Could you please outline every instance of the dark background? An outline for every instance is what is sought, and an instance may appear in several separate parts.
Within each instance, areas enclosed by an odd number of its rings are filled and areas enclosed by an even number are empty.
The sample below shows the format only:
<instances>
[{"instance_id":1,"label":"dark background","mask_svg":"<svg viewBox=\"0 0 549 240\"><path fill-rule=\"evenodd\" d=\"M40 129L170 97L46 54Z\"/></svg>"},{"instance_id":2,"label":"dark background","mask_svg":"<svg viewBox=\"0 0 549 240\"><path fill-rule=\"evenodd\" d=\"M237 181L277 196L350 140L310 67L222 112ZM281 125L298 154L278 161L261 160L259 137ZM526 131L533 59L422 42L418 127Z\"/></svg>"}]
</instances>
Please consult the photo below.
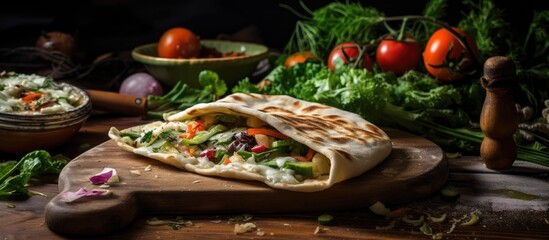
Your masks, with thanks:
<instances>
[{"instance_id":1,"label":"dark background","mask_svg":"<svg viewBox=\"0 0 549 240\"><path fill-rule=\"evenodd\" d=\"M189 28L203 39L209 39L232 35L240 31L252 32L253 38L243 39L263 43L274 50L281 50L289 39L298 17L279 4L286 4L303 12L298 0L280 0L232 1L210 0L164 1L97 0L93 1L39 1L18 0L0 7L0 48L10 48L22 46L33 46L43 31L62 31L75 35L80 47L86 54L87 58L91 59L103 53L114 51L128 51L139 45L157 41L165 30L177 26ZM516 34L525 34L534 10L547 9L547 0L495 1L496 6L505 10L505 16ZM362 5L375 7L389 16L412 14L420 15L428 0L401 1L393 0L372 0L370 1L361 1ZM442 20L455 25L467 10L460 1L450 1L446 16ZM305 5L313 10L334 1L320 0L304 0Z\"/></svg>"}]
</instances>

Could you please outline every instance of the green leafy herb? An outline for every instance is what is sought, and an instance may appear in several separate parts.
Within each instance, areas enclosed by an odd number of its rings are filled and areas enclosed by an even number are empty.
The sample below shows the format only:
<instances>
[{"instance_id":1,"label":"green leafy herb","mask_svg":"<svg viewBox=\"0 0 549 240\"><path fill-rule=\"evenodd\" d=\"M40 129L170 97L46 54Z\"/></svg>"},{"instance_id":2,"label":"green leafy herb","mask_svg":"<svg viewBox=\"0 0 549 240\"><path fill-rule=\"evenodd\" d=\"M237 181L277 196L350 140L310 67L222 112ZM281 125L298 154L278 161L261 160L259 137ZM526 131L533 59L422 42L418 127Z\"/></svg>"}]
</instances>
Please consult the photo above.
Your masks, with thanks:
<instances>
[{"instance_id":1,"label":"green leafy herb","mask_svg":"<svg viewBox=\"0 0 549 240\"><path fill-rule=\"evenodd\" d=\"M0 165L0 198L28 198L32 195L26 187L31 177L41 174L59 174L69 160L66 156L58 155L51 157L48 152L42 150L38 150L29 153L16 163L12 161L5 162Z\"/></svg>"},{"instance_id":2,"label":"green leafy herb","mask_svg":"<svg viewBox=\"0 0 549 240\"><path fill-rule=\"evenodd\" d=\"M534 12L534 16L529 28L527 35L524 40L522 50L532 49L532 51L525 53L534 59L541 58L541 62L545 61L546 65L549 60L549 43L547 40L549 37L549 10L544 10L540 12Z\"/></svg>"},{"instance_id":3,"label":"green leafy herb","mask_svg":"<svg viewBox=\"0 0 549 240\"><path fill-rule=\"evenodd\" d=\"M164 131L159 134L159 139L163 139L167 141L168 142L174 143L175 142L178 140L178 137L180 133L174 130L167 130L169 131Z\"/></svg>"},{"instance_id":4,"label":"green leafy herb","mask_svg":"<svg viewBox=\"0 0 549 240\"><path fill-rule=\"evenodd\" d=\"M185 84L179 81L166 95L161 96L148 95L147 117L152 118L163 118L163 114L175 111L181 111L199 103L205 103L217 100L226 93L227 89L226 83L213 71L205 70L198 75L200 85L203 87L202 90L192 88Z\"/></svg>"},{"instance_id":5,"label":"green leafy herb","mask_svg":"<svg viewBox=\"0 0 549 240\"><path fill-rule=\"evenodd\" d=\"M360 3L349 3L333 2L313 12L307 9L310 16L306 16L301 20L296 23L296 28L290 39L285 49L286 53L310 51L320 57L327 56L332 48L336 45L345 41L352 40L356 42L365 44L381 36L380 32L383 27L382 20L383 14L374 8L362 6Z\"/></svg>"},{"instance_id":6,"label":"green leafy herb","mask_svg":"<svg viewBox=\"0 0 549 240\"><path fill-rule=\"evenodd\" d=\"M151 141L153 135L153 131L149 131L147 132L143 135L143 136L140 141L140 143L147 143Z\"/></svg>"},{"instance_id":7,"label":"green leafy herb","mask_svg":"<svg viewBox=\"0 0 549 240\"><path fill-rule=\"evenodd\" d=\"M16 167L17 162L13 160L12 161L8 161L0 163L0 176L6 176L10 174L14 168L15 165Z\"/></svg>"},{"instance_id":8,"label":"green leafy herb","mask_svg":"<svg viewBox=\"0 0 549 240\"><path fill-rule=\"evenodd\" d=\"M480 0L478 4L470 0L466 0L465 4L469 6L471 10L459 23L458 27L464 31L472 35L475 41L481 55L481 61L490 57L493 56L505 54L504 50L500 46L504 46L506 45L504 41L509 38L509 26L503 19L503 11L495 7L491 0Z\"/></svg>"},{"instance_id":9,"label":"green leafy herb","mask_svg":"<svg viewBox=\"0 0 549 240\"><path fill-rule=\"evenodd\" d=\"M214 99L211 100L216 101L218 97L223 95L227 92L227 87L224 81L220 79L217 73L209 70L204 70L206 71L201 71L199 75L199 83L204 87L203 91L210 93L213 93Z\"/></svg>"},{"instance_id":10,"label":"green leafy herb","mask_svg":"<svg viewBox=\"0 0 549 240\"><path fill-rule=\"evenodd\" d=\"M120 136L124 137L128 137L133 140L134 140L140 137L139 133L135 132L131 132L127 131L129 132L122 132L121 131Z\"/></svg>"},{"instance_id":11,"label":"green leafy herb","mask_svg":"<svg viewBox=\"0 0 549 240\"><path fill-rule=\"evenodd\" d=\"M423 11L423 16L432 18L436 19L440 19L444 17L446 13L447 5L447 0L430 0ZM419 22L414 22L413 27L414 36L418 42L427 42L430 35L436 31L440 27L438 26L421 21L417 21Z\"/></svg>"},{"instance_id":12,"label":"green leafy herb","mask_svg":"<svg viewBox=\"0 0 549 240\"><path fill-rule=\"evenodd\" d=\"M233 87L232 92L253 93L258 93L259 91L259 87L250 81L249 78L245 78L237 83L237 85Z\"/></svg>"},{"instance_id":13,"label":"green leafy herb","mask_svg":"<svg viewBox=\"0 0 549 240\"><path fill-rule=\"evenodd\" d=\"M406 108L411 109L444 108L451 107L453 106L461 104L461 95L457 88L451 85L438 85L435 79L428 76L412 70L405 73L402 77L398 78L398 82L395 87L395 92L397 96L399 96L400 105Z\"/></svg>"},{"instance_id":14,"label":"green leafy herb","mask_svg":"<svg viewBox=\"0 0 549 240\"><path fill-rule=\"evenodd\" d=\"M543 101L549 98L549 44L547 40L549 36L549 10L545 10L540 12L535 12L527 34L522 45L510 45L509 54L516 62L518 66L517 71L517 77L520 87L520 91L517 91L515 97L523 106L528 105L532 106L535 112L540 112L544 106Z\"/></svg>"}]
</instances>

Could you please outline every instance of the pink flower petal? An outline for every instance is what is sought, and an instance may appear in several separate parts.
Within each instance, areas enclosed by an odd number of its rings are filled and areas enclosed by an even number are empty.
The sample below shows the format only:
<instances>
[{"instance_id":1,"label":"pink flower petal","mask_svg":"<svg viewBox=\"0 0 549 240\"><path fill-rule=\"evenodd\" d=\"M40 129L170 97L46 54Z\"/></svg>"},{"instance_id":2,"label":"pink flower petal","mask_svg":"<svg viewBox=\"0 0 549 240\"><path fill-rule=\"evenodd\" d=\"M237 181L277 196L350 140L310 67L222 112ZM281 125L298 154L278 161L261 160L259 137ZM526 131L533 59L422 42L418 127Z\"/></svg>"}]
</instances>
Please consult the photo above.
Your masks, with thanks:
<instances>
[{"instance_id":1,"label":"pink flower petal","mask_svg":"<svg viewBox=\"0 0 549 240\"><path fill-rule=\"evenodd\" d=\"M92 196L103 196L110 195L112 192L110 190L102 189L96 189L88 190L84 188L80 188L78 191L74 192L69 191L63 192L62 196L65 200L65 202L72 202L83 197Z\"/></svg>"},{"instance_id":2,"label":"pink flower petal","mask_svg":"<svg viewBox=\"0 0 549 240\"><path fill-rule=\"evenodd\" d=\"M109 171L107 172L98 174L98 175L91 176L89 180L90 180L92 184L97 185L105 183L109 180L112 175L113 171Z\"/></svg>"},{"instance_id":3,"label":"pink flower petal","mask_svg":"<svg viewBox=\"0 0 549 240\"><path fill-rule=\"evenodd\" d=\"M110 182L118 182L118 177L115 169L111 168L104 168L101 172L89 178L90 182L95 185L98 185Z\"/></svg>"}]
</instances>

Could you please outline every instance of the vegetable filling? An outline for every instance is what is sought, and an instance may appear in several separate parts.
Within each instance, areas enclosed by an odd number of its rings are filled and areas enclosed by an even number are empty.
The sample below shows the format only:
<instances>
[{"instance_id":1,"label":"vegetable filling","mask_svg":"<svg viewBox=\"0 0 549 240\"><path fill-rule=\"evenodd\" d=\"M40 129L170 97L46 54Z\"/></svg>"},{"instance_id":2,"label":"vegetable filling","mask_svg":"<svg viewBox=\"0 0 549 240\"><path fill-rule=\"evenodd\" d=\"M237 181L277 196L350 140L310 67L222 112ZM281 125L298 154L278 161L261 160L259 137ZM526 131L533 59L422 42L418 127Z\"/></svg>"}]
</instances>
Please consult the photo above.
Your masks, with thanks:
<instances>
[{"instance_id":1,"label":"vegetable filling","mask_svg":"<svg viewBox=\"0 0 549 240\"><path fill-rule=\"evenodd\" d=\"M197 160L193 164L200 168L210 168L215 167L223 170L230 169L242 170L263 175L272 182L297 183L309 178L317 178L330 172L330 162L328 158L305 145L286 136L255 117L247 117L223 114L209 114L182 122L171 122L163 123L162 127L151 129L143 129L139 132L129 130L123 131L121 135L126 143L136 148L143 148L155 153L173 154L192 162L189 158Z\"/></svg>"}]
</instances>

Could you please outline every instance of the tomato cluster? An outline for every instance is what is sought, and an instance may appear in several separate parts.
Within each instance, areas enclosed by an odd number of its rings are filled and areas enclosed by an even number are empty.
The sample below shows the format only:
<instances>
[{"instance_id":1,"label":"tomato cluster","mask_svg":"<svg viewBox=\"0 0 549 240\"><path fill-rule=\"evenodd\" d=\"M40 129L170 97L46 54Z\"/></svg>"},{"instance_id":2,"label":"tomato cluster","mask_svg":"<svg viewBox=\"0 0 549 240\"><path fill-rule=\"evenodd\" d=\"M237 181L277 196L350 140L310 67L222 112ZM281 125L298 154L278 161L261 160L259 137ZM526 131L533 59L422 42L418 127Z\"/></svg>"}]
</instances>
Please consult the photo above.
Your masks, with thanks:
<instances>
[{"instance_id":1,"label":"tomato cluster","mask_svg":"<svg viewBox=\"0 0 549 240\"><path fill-rule=\"evenodd\" d=\"M425 47L423 53L420 44L411 36L406 36L403 40L398 40L390 36L383 38L378 44L375 53L375 60L380 70L387 72L392 72L398 76L406 72L417 68L423 56L423 64L426 71L437 79L442 82L451 82L462 78L466 72L471 71L478 56L478 49L471 36L459 29L454 27L452 32L445 28L441 28L432 34ZM340 64L344 65L351 64L355 66L372 70L372 61L368 51L366 51L366 46L353 42L344 42L333 48L327 59L327 65L329 69L334 70ZM296 53L287 58L284 66L288 68L297 63L303 62L314 57L309 51L304 53ZM466 46L459 40L464 39ZM460 39L458 39L455 35L459 35Z\"/></svg>"}]
</instances>

